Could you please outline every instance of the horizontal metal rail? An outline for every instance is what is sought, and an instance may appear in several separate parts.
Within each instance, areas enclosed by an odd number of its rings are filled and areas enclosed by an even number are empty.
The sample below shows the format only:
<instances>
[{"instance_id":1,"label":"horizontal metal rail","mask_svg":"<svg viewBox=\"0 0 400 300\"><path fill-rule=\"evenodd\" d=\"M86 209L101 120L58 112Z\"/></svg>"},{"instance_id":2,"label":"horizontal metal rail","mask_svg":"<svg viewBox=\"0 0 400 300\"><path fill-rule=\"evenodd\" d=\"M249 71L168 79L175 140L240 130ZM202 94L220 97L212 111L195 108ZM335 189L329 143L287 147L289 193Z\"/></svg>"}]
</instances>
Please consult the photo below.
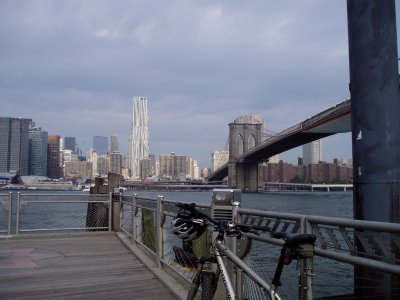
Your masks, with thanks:
<instances>
[{"instance_id":1,"label":"horizontal metal rail","mask_svg":"<svg viewBox=\"0 0 400 300\"><path fill-rule=\"evenodd\" d=\"M327 259L351 266L358 265L374 269L389 274L400 274L399 258L391 253L399 253L399 249L395 248L400 244L400 224L347 219L305 215L290 213L263 211L251 209L239 208L238 212L240 223L253 224L270 228L272 232L313 233L317 236L315 255L323 259ZM196 269L189 258L180 257L182 249L182 242L173 235L170 223L179 210L176 205L176 201L164 200L162 196L157 199L144 199L136 195L132 197L126 196L122 197L123 210L120 215L131 221L125 223L121 221L121 231L125 232L142 251L151 257L158 266L180 276L185 281L190 283L194 275ZM278 239L273 238L271 233L262 233L261 235L245 234L251 240L280 249L284 242ZM194 253L202 252L199 247L207 248L206 240L200 240L192 245ZM357 249L356 243L361 241L366 250ZM209 209L210 205L198 204L200 208ZM149 226L153 229L144 233L144 226ZM257 252L262 255L264 247L261 247ZM144 211L147 211L147 222L143 216ZM370 249L382 249L382 251L375 252ZM268 262L271 258L265 258L264 262ZM250 264L246 270L253 268ZM127 228L128 224L134 228ZM256 261L260 257L255 257ZM261 270L261 275L265 272ZM276 253L275 249L272 253Z\"/></svg>"},{"instance_id":2,"label":"horizontal metal rail","mask_svg":"<svg viewBox=\"0 0 400 300\"><path fill-rule=\"evenodd\" d=\"M400 241L400 223L391 223L361 220L348 219L306 215L261 211L249 209L239 209L242 221L254 224L266 224L268 221L268 226L273 232L282 231L290 232L293 227L287 226L289 221L296 221L303 224L302 228L310 230L301 230L301 226L298 227L296 233L314 233L317 237L317 243L315 249L315 254L322 257L333 259L338 261L370 268L387 273L400 275L400 262L398 258L396 259L392 253L400 253L398 248L399 243L392 243L391 240ZM267 237L248 234L253 239L277 245L283 245L282 241ZM365 251L361 251L356 248L356 239L365 245ZM382 250L379 255L372 250L379 247L390 249L386 251Z\"/></svg>"},{"instance_id":3,"label":"horizontal metal rail","mask_svg":"<svg viewBox=\"0 0 400 300\"><path fill-rule=\"evenodd\" d=\"M112 203L111 194L94 195L80 194L25 194L17 192L16 219L16 235L21 233L44 232L67 231L98 230L111 230L111 211ZM34 207L41 204L46 204L45 210L54 207L54 211L47 212L53 221L51 222L47 219L37 219L33 224L30 220L30 226L35 228L21 228L21 219L22 211L27 210L27 206ZM75 210L66 215L65 207L59 211L55 210L57 205L67 205ZM103 205L108 206L108 215L104 209L96 209L97 205ZM76 204L88 204L85 211L83 207L77 211ZM47 223L48 228L35 227ZM27 222L34 217L26 215ZM61 216L57 217L58 213Z\"/></svg>"}]
</instances>

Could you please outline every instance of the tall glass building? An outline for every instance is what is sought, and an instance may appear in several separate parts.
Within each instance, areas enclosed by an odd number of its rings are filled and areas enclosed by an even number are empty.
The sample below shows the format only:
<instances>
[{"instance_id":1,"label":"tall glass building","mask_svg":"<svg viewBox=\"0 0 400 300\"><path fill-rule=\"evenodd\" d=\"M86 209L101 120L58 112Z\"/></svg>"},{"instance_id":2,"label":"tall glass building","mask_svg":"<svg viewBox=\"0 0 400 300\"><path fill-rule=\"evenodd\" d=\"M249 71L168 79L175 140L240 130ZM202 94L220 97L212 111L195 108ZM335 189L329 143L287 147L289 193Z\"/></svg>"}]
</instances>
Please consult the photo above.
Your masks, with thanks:
<instances>
[{"instance_id":1,"label":"tall glass building","mask_svg":"<svg viewBox=\"0 0 400 300\"><path fill-rule=\"evenodd\" d=\"M0 117L0 172L8 172L13 173L18 172L22 176L28 175L29 151L29 127L33 120L28 119L4 117Z\"/></svg>"},{"instance_id":2,"label":"tall glass building","mask_svg":"<svg viewBox=\"0 0 400 300\"><path fill-rule=\"evenodd\" d=\"M128 168L130 169L131 177L140 177L140 163L142 159L147 158L149 154L148 135L148 118L147 101L147 97L133 97L133 119L130 132L128 144Z\"/></svg>"},{"instance_id":3,"label":"tall glass building","mask_svg":"<svg viewBox=\"0 0 400 300\"><path fill-rule=\"evenodd\" d=\"M67 150L71 150L74 154L76 151L76 138L74 137L64 137L64 149Z\"/></svg>"},{"instance_id":4,"label":"tall glass building","mask_svg":"<svg viewBox=\"0 0 400 300\"><path fill-rule=\"evenodd\" d=\"M48 132L40 130L42 128L32 128L29 132L29 163L28 174L36 176L47 176L47 161L48 139Z\"/></svg>"},{"instance_id":5,"label":"tall glass building","mask_svg":"<svg viewBox=\"0 0 400 300\"><path fill-rule=\"evenodd\" d=\"M97 153L99 155L107 155L108 151L108 137L102 136L94 136L93 139L93 148Z\"/></svg>"}]
</instances>

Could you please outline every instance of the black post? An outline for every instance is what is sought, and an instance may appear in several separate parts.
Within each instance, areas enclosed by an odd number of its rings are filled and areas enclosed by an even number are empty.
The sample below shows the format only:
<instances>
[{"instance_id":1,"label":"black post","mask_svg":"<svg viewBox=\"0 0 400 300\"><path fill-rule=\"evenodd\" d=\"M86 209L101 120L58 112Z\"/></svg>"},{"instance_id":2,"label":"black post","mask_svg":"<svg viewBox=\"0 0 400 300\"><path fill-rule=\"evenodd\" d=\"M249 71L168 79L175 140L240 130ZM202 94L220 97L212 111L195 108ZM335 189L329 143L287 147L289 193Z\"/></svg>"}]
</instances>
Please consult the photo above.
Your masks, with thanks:
<instances>
[{"instance_id":1,"label":"black post","mask_svg":"<svg viewBox=\"0 0 400 300\"><path fill-rule=\"evenodd\" d=\"M396 27L395 6L395 0L347 0L349 52L350 82L352 113L353 174L354 188L353 194L354 202L354 218L357 219L399 223L400 215L399 211L400 175L400 95L398 73L398 61ZM356 295L363 297L371 297L375 299L394 299L393 290L393 284L399 279L389 275L383 275L364 268L355 268L355 278L370 278L368 279L355 279Z\"/></svg>"}]
</instances>

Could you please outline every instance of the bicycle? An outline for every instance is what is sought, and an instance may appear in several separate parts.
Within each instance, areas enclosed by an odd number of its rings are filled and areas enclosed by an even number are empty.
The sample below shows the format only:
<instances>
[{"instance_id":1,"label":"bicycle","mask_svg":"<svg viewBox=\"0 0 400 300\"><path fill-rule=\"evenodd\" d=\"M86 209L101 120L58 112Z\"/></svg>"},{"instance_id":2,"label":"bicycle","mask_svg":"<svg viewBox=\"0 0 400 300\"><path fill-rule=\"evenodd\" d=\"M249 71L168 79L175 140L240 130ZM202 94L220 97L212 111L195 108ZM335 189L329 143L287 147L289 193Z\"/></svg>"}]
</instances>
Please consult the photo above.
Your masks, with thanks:
<instances>
[{"instance_id":1,"label":"bicycle","mask_svg":"<svg viewBox=\"0 0 400 300\"><path fill-rule=\"evenodd\" d=\"M311 258L314 254L314 243L317 237L312 234L294 234L281 232L273 233L273 237L284 240L284 242L272 282L270 285L243 262L244 261L225 246L225 236L241 239L243 234L252 233L258 235L258 231L271 232L270 228L261 226L245 224L240 224L220 219L216 220L209 215L197 208L195 203L179 203L175 204L180 208L176 218L172 222L173 230L176 235L183 240L189 241L195 239L205 232L207 226L212 226L213 230L216 234L211 242L211 251L209 256L204 256L196 260L197 266L196 273L193 279L187 298L189 300L194 299L198 291L199 286L201 285L201 300L208 300L213 298L217 288L220 273L223 280L227 299L238 299L227 270L224 258L228 259L261 287L270 298L279 300L283 299L277 293L277 289L280 284L280 279L284 265L290 264L293 259L300 259ZM309 293L308 299L312 299L312 294Z\"/></svg>"}]
</instances>

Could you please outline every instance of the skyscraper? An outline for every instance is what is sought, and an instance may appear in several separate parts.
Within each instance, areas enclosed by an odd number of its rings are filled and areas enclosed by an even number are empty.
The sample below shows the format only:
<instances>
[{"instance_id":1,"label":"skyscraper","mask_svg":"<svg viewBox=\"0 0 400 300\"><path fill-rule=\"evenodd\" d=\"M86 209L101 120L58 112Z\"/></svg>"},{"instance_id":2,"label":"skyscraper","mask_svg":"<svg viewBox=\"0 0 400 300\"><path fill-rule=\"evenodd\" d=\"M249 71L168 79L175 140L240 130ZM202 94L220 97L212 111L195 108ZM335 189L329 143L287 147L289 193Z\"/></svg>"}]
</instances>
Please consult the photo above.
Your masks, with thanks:
<instances>
[{"instance_id":1,"label":"skyscraper","mask_svg":"<svg viewBox=\"0 0 400 300\"><path fill-rule=\"evenodd\" d=\"M108 151L108 137L102 136L94 136L93 139L93 148L99 156L100 155L107 155Z\"/></svg>"},{"instance_id":2,"label":"skyscraper","mask_svg":"<svg viewBox=\"0 0 400 300\"><path fill-rule=\"evenodd\" d=\"M128 144L128 167L131 173L131 177L140 177L140 161L144 158L148 157L149 153L148 138L148 127L147 123L148 119L147 110L147 97L133 97L133 119L130 132Z\"/></svg>"},{"instance_id":3,"label":"skyscraper","mask_svg":"<svg viewBox=\"0 0 400 300\"><path fill-rule=\"evenodd\" d=\"M76 138L74 137L64 137L64 149L66 150L70 150L75 153L76 149Z\"/></svg>"},{"instance_id":4,"label":"skyscraper","mask_svg":"<svg viewBox=\"0 0 400 300\"><path fill-rule=\"evenodd\" d=\"M118 174L122 174L122 157L119 151L118 139L115 133L113 133L111 137L110 152L110 172Z\"/></svg>"},{"instance_id":5,"label":"skyscraper","mask_svg":"<svg viewBox=\"0 0 400 300\"><path fill-rule=\"evenodd\" d=\"M119 146L117 137L115 133L113 133L111 137L110 152L110 153L115 152L119 152Z\"/></svg>"},{"instance_id":6,"label":"skyscraper","mask_svg":"<svg viewBox=\"0 0 400 300\"><path fill-rule=\"evenodd\" d=\"M29 147L29 127L32 120L30 119L0 117L0 172L19 172L21 176L28 175Z\"/></svg>"},{"instance_id":7,"label":"skyscraper","mask_svg":"<svg viewBox=\"0 0 400 300\"><path fill-rule=\"evenodd\" d=\"M318 164L318 162L323 160L322 155L322 145L321 140L317 140L307 144L303 145L303 163L304 165L313 164Z\"/></svg>"},{"instance_id":8,"label":"skyscraper","mask_svg":"<svg viewBox=\"0 0 400 300\"><path fill-rule=\"evenodd\" d=\"M119 153L121 152L115 151L117 152L112 152L110 155L110 172L118 174L121 174L122 172L122 155Z\"/></svg>"},{"instance_id":9,"label":"skyscraper","mask_svg":"<svg viewBox=\"0 0 400 300\"><path fill-rule=\"evenodd\" d=\"M48 137L47 166L47 176L50 178L57 179L62 177L62 164L60 152L60 136L58 135L49 135Z\"/></svg>"},{"instance_id":10,"label":"skyscraper","mask_svg":"<svg viewBox=\"0 0 400 300\"><path fill-rule=\"evenodd\" d=\"M29 163L28 174L38 176L47 176L47 162L48 140L48 133L40 128L32 128L29 131Z\"/></svg>"}]
</instances>

